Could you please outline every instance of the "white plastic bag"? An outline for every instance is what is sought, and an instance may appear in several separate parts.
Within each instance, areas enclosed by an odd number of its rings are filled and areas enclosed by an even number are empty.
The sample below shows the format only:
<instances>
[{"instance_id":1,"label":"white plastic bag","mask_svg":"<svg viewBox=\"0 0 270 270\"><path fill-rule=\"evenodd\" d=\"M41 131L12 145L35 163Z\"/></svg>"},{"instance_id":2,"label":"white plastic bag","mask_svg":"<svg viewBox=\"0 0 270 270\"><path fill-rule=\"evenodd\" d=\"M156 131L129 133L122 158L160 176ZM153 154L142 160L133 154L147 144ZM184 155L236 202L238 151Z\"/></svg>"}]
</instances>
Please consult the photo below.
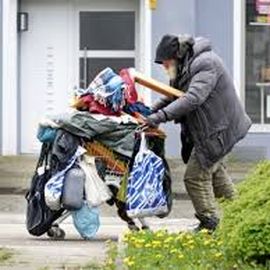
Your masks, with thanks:
<instances>
[{"instance_id":1,"label":"white plastic bag","mask_svg":"<svg viewBox=\"0 0 270 270\"><path fill-rule=\"evenodd\" d=\"M81 162L80 161L80 166L84 172L86 176L85 183L85 191L86 199L92 207L95 207L100 205L108 200L112 197L112 195L109 189L99 176L97 172L95 162L95 158L87 155L84 155L84 156Z\"/></svg>"}]
</instances>

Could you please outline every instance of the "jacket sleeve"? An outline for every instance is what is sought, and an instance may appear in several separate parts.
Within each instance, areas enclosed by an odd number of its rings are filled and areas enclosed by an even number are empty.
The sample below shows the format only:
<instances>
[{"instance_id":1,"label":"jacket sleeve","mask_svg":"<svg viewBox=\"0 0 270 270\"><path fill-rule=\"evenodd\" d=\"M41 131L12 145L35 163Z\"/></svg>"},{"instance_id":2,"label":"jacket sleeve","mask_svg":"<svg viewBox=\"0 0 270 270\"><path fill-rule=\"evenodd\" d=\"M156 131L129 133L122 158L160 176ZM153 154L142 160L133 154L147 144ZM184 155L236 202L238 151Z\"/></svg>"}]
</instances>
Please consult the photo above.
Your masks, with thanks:
<instances>
[{"instance_id":1,"label":"jacket sleeve","mask_svg":"<svg viewBox=\"0 0 270 270\"><path fill-rule=\"evenodd\" d=\"M207 98L215 87L218 79L218 75L214 64L211 58L203 58L193 62L191 69L192 78L187 92L181 97L177 99L162 109L166 115L167 120L169 121L181 118L192 111L199 107Z\"/></svg>"},{"instance_id":2,"label":"jacket sleeve","mask_svg":"<svg viewBox=\"0 0 270 270\"><path fill-rule=\"evenodd\" d=\"M167 97L166 97L162 97L155 102L153 104L151 107L152 112L154 113L161 109L162 109L172 102L175 99Z\"/></svg>"}]
</instances>

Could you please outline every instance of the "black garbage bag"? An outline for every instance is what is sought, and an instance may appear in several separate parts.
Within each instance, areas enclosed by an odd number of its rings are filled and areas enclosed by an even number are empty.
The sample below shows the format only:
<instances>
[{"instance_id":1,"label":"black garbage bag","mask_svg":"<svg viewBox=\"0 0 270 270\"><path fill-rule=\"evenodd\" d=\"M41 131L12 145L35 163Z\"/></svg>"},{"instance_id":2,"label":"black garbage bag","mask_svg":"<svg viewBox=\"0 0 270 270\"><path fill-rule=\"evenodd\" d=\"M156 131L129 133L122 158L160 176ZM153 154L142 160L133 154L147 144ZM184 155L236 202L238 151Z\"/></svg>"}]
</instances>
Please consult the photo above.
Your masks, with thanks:
<instances>
[{"instance_id":1,"label":"black garbage bag","mask_svg":"<svg viewBox=\"0 0 270 270\"><path fill-rule=\"evenodd\" d=\"M58 218L60 217L64 209L57 211L53 211L49 209L45 202L44 193L44 188L51 175L48 166L48 162L49 156L51 149L51 145L47 143L43 143L40 155L30 186L29 190L27 192L25 197L27 201L26 220L26 228L30 234L36 236L40 236L47 232L51 227L52 223Z\"/></svg>"}]
</instances>

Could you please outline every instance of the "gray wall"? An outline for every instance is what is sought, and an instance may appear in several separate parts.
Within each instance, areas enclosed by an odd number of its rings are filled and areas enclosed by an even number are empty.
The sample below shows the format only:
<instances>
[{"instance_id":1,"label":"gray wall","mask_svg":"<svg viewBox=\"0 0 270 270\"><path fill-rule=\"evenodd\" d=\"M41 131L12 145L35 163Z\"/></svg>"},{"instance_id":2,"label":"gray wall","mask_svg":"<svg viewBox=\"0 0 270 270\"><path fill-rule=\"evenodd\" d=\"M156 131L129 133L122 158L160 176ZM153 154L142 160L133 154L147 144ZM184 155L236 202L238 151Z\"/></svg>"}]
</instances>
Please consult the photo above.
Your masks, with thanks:
<instances>
[{"instance_id":1,"label":"gray wall","mask_svg":"<svg viewBox=\"0 0 270 270\"><path fill-rule=\"evenodd\" d=\"M2 86L2 46L2 30L3 6L3 1L0 1L0 155L2 152L2 89L3 91Z\"/></svg>"},{"instance_id":2,"label":"gray wall","mask_svg":"<svg viewBox=\"0 0 270 270\"><path fill-rule=\"evenodd\" d=\"M260 133L249 133L239 144L234 147L233 152L233 158L242 160L243 161L256 161L270 158L270 150L269 146L270 138L270 134Z\"/></svg>"},{"instance_id":3,"label":"gray wall","mask_svg":"<svg viewBox=\"0 0 270 270\"><path fill-rule=\"evenodd\" d=\"M230 72L232 73L233 63L233 0L159 0L157 9L153 11L152 20L152 62L154 61L154 57L156 46L163 35L168 33L175 34L188 33L197 36L204 36L210 38L215 49L223 59ZM179 126L170 123L165 125L165 130L168 136L167 143L167 156L178 156L180 147L179 136ZM153 63L152 70L152 76L160 81L167 82L167 80L161 67ZM157 95L153 94L152 99L153 100L157 99Z\"/></svg>"},{"instance_id":4,"label":"gray wall","mask_svg":"<svg viewBox=\"0 0 270 270\"><path fill-rule=\"evenodd\" d=\"M153 63L156 47L162 36L169 33L172 34L189 33L193 35L195 34L195 0L159 0L157 8L152 14L152 63ZM169 123L164 126L166 133L168 136L166 145L167 147L166 151L168 156L179 156L180 147L179 130L179 126ZM159 65L153 64L152 66L152 77L164 82L168 82L168 81L162 69ZM153 100L157 99L158 95L153 94L152 99Z\"/></svg>"},{"instance_id":5,"label":"gray wall","mask_svg":"<svg viewBox=\"0 0 270 270\"><path fill-rule=\"evenodd\" d=\"M195 9L196 7L195 34L198 36L202 36L207 37L211 40L212 44L217 52L221 56L232 75L233 73L233 0L196 0Z\"/></svg>"}]
</instances>

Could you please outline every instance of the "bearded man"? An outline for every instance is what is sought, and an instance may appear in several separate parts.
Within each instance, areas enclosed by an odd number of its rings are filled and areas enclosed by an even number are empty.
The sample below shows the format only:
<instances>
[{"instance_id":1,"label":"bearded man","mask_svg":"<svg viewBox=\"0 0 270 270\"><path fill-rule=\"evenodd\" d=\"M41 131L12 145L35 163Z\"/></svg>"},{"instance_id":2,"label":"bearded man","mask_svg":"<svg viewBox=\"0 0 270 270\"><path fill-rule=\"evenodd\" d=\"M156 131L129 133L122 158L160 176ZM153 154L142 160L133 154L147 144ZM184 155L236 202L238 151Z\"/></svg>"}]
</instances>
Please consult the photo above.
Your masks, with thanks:
<instances>
[{"instance_id":1,"label":"bearded man","mask_svg":"<svg viewBox=\"0 0 270 270\"><path fill-rule=\"evenodd\" d=\"M215 230L219 222L219 218L215 198L223 197L229 199L233 198L235 194L233 183L227 172L224 162L224 157L231 151L235 144L245 137L251 125L251 121L244 110L237 95L233 82L220 57L213 51L209 40L201 37L196 38L186 35L177 36L167 35L162 38L157 48L155 62L162 65L169 76L171 86L186 93L178 99L168 98L162 98L152 106L153 114L147 118L148 125L155 127L168 121L174 121L181 124L182 156L187 166L184 178L185 185L196 212L196 216L200 222L198 230L202 229Z\"/></svg>"}]
</instances>

